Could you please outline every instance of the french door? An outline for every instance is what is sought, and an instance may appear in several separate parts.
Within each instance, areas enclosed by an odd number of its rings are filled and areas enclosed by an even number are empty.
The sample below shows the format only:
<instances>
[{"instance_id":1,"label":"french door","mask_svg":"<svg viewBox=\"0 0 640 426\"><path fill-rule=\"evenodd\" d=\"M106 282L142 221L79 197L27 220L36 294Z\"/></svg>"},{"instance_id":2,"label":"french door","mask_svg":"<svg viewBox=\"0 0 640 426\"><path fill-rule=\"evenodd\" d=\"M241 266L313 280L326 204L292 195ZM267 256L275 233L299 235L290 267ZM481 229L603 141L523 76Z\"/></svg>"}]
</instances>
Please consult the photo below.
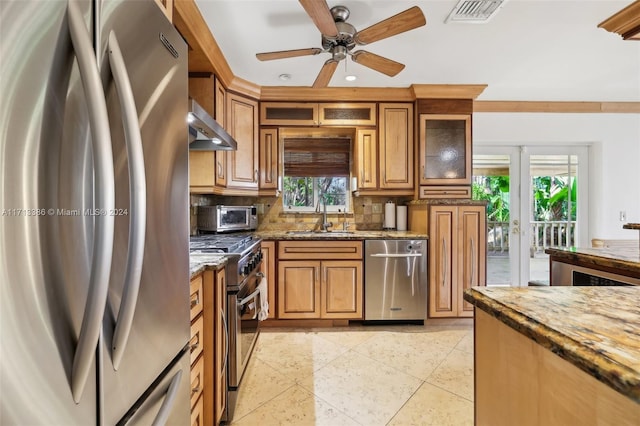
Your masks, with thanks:
<instances>
[{"instance_id":1,"label":"french door","mask_svg":"<svg viewBox=\"0 0 640 426\"><path fill-rule=\"evenodd\" d=\"M488 199L487 220L488 243L487 264L487 285L502 286L526 286L531 282L545 285L549 279L549 261L544 249L556 246L587 246L588 224L588 146L475 146L473 160L474 198Z\"/></svg>"}]
</instances>

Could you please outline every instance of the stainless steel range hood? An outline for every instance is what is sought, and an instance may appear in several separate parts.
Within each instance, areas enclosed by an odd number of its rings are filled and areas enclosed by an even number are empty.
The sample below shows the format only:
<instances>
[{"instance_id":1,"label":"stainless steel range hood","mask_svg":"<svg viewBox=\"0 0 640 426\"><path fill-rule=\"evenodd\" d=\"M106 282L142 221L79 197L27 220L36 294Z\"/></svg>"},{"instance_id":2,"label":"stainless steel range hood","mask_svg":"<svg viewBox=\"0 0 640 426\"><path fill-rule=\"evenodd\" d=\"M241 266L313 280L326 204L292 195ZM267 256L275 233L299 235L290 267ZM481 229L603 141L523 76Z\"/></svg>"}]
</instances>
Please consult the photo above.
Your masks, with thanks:
<instances>
[{"instance_id":1,"label":"stainless steel range hood","mask_svg":"<svg viewBox=\"0 0 640 426\"><path fill-rule=\"evenodd\" d=\"M237 143L229 133L219 124L193 99L189 99L189 149L196 151L213 151L224 150L228 151L237 150Z\"/></svg>"}]
</instances>

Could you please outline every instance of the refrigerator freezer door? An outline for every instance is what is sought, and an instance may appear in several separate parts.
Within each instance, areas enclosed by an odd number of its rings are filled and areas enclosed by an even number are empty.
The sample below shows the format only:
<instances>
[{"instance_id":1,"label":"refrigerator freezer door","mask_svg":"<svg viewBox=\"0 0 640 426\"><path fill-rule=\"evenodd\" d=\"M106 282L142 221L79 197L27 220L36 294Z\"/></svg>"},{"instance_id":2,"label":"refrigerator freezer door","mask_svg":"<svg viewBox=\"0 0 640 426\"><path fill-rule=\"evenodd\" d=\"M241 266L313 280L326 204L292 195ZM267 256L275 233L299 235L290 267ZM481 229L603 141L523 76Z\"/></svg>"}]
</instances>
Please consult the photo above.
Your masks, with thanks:
<instances>
[{"instance_id":1,"label":"refrigerator freezer door","mask_svg":"<svg viewBox=\"0 0 640 426\"><path fill-rule=\"evenodd\" d=\"M187 347L175 364L170 365L133 406L131 410L125 414L123 418L118 421L117 426L131 425L155 425L182 426L189 423L190 413L190 353Z\"/></svg>"},{"instance_id":2,"label":"refrigerator freezer door","mask_svg":"<svg viewBox=\"0 0 640 426\"><path fill-rule=\"evenodd\" d=\"M413 320L420 321L426 319L427 299L427 287L426 254L427 242L423 240L366 240L365 245L365 321L390 320Z\"/></svg>"},{"instance_id":3,"label":"refrigerator freezer door","mask_svg":"<svg viewBox=\"0 0 640 426\"><path fill-rule=\"evenodd\" d=\"M88 376L79 403L74 402L70 386L72 366L86 304L91 270L95 218L84 214L85 209L93 209L93 153L84 91L68 29L67 2L3 1L0 11L0 91L2 98L0 106L0 286L0 422L4 425L21 424L94 424L97 420L95 362L90 360ZM91 1L76 0L89 34L91 30Z\"/></svg>"},{"instance_id":4,"label":"refrigerator freezer door","mask_svg":"<svg viewBox=\"0 0 640 426\"><path fill-rule=\"evenodd\" d=\"M115 238L109 297L103 325L104 342L102 346L104 403L102 414L104 424L115 424L189 341L188 202L188 131L186 122L188 107L187 46L153 1L103 0L101 12L100 61L111 126L116 182ZM117 347L121 357L118 365L114 364L114 331L122 306L126 266L128 262L130 236L139 222L131 216L135 209L131 203L129 163L120 97L113 77L112 60L108 48L110 36L117 40L132 89L140 127L146 180L146 221L143 252L134 254L138 260L142 257L139 288L130 330L124 347Z\"/></svg>"}]
</instances>

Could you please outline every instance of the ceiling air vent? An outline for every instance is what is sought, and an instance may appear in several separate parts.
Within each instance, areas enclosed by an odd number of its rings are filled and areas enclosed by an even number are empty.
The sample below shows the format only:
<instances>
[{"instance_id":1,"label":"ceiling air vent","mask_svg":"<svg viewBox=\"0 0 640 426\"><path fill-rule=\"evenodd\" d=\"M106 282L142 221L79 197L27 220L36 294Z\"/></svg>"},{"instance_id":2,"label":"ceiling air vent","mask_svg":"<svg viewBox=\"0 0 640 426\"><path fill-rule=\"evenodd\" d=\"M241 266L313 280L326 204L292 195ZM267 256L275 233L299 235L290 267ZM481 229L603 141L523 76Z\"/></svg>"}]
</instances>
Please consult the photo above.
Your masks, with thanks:
<instances>
[{"instance_id":1,"label":"ceiling air vent","mask_svg":"<svg viewBox=\"0 0 640 426\"><path fill-rule=\"evenodd\" d=\"M452 22L469 23L485 23L496 14L506 0L460 0L445 20L446 23Z\"/></svg>"}]
</instances>

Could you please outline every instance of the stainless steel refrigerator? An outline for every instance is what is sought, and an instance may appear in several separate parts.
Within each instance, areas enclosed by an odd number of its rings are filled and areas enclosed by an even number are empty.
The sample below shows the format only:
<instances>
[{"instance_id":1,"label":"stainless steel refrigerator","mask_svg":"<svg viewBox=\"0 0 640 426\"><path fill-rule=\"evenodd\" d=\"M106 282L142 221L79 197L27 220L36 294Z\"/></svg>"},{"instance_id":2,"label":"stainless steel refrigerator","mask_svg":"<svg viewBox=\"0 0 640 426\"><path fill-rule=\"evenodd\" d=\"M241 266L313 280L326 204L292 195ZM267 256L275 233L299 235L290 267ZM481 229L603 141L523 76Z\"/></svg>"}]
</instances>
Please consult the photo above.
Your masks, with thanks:
<instances>
[{"instance_id":1,"label":"stainless steel refrigerator","mask_svg":"<svg viewBox=\"0 0 640 426\"><path fill-rule=\"evenodd\" d=\"M0 425L185 424L189 423L188 201L187 46L153 0L14 0L1 0L0 5L0 263Z\"/></svg>"}]
</instances>

